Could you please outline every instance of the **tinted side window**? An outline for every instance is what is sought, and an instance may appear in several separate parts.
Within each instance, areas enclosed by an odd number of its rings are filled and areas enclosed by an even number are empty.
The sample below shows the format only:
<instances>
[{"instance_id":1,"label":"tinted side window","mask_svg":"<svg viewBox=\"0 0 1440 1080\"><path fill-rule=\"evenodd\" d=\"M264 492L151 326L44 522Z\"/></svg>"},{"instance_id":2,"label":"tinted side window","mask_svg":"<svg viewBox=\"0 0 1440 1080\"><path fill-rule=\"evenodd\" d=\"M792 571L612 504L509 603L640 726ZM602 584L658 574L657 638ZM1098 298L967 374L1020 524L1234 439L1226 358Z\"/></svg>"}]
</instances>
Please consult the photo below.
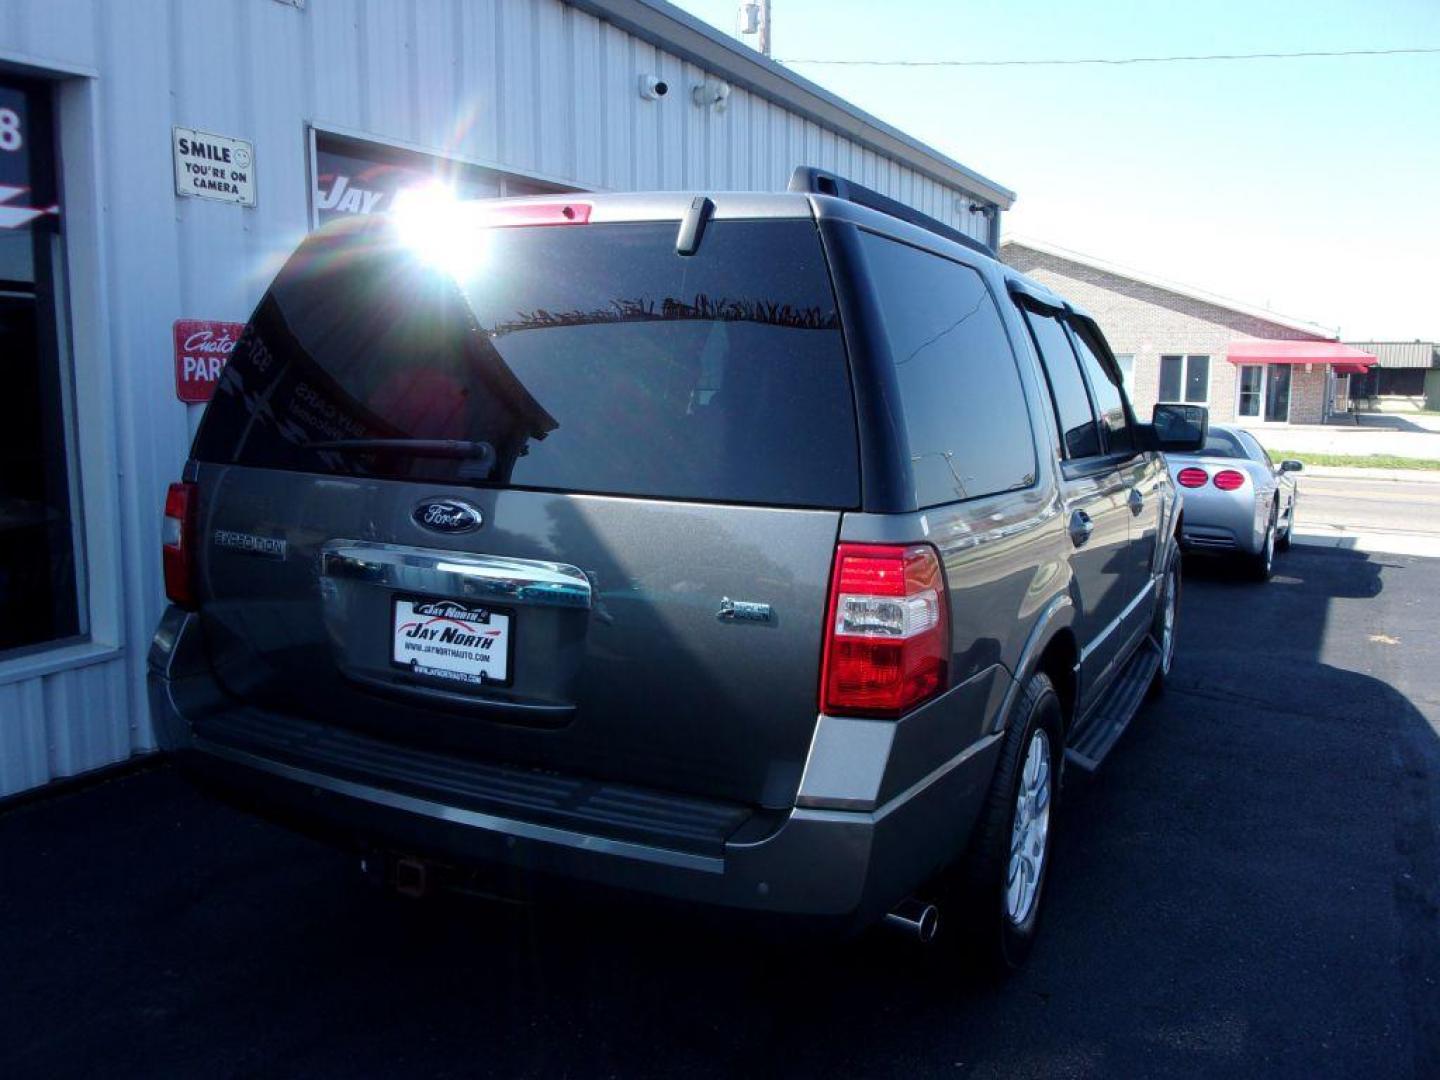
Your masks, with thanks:
<instances>
[{"instance_id":1,"label":"tinted side window","mask_svg":"<svg viewBox=\"0 0 1440 1080\"><path fill-rule=\"evenodd\" d=\"M917 505L922 507L1029 486L1035 478L1035 458L1030 418L1015 359L994 302L980 275L970 268L874 234L860 234L880 305L896 374L909 441Z\"/></svg>"},{"instance_id":2,"label":"tinted side window","mask_svg":"<svg viewBox=\"0 0 1440 1080\"><path fill-rule=\"evenodd\" d=\"M1090 382L1101 424L1106 433L1106 446L1110 453L1130 453L1134 451L1134 438L1129 423L1119 383L1088 341L1085 333L1081 328L1072 326L1075 347Z\"/></svg>"},{"instance_id":3,"label":"tinted side window","mask_svg":"<svg viewBox=\"0 0 1440 1080\"><path fill-rule=\"evenodd\" d=\"M1099 455L1101 451L1099 432L1088 393L1080 372L1079 366L1064 329L1056 318L1026 309L1024 313L1045 367L1067 458L1076 458Z\"/></svg>"}]
</instances>

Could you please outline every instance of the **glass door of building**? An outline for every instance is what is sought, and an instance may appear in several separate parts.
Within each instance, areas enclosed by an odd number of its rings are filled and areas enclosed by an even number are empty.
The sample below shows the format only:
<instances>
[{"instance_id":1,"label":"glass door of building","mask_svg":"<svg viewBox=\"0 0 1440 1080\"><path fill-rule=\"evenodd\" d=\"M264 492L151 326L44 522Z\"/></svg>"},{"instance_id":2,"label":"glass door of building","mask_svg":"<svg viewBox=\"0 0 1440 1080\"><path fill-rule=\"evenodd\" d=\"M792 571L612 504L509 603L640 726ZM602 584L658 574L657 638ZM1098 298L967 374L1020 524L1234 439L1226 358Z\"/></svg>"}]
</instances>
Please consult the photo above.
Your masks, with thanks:
<instances>
[{"instance_id":1,"label":"glass door of building","mask_svg":"<svg viewBox=\"0 0 1440 1080\"><path fill-rule=\"evenodd\" d=\"M1289 419L1291 376L1291 366L1284 364L1267 364L1265 404L1265 423L1286 423Z\"/></svg>"},{"instance_id":2,"label":"glass door of building","mask_svg":"<svg viewBox=\"0 0 1440 1080\"><path fill-rule=\"evenodd\" d=\"M1265 365L1253 364L1241 366L1239 370L1237 415L1242 418L1258 419L1261 415L1264 397Z\"/></svg>"},{"instance_id":3,"label":"glass door of building","mask_svg":"<svg viewBox=\"0 0 1440 1080\"><path fill-rule=\"evenodd\" d=\"M1285 364L1254 364L1240 366L1237 393L1237 416L1257 422L1272 423L1287 423L1289 418L1291 367Z\"/></svg>"},{"instance_id":4,"label":"glass door of building","mask_svg":"<svg viewBox=\"0 0 1440 1080\"><path fill-rule=\"evenodd\" d=\"M50 89L43 84L0 77L0 359L4 365L4 394L0 396L0 653L78 637L85 632L85 610L81 602L82 562L77 527L78 490L71 447L71 392L67 353L61 338L63 273Z\"/></svg>"}]
</instances>

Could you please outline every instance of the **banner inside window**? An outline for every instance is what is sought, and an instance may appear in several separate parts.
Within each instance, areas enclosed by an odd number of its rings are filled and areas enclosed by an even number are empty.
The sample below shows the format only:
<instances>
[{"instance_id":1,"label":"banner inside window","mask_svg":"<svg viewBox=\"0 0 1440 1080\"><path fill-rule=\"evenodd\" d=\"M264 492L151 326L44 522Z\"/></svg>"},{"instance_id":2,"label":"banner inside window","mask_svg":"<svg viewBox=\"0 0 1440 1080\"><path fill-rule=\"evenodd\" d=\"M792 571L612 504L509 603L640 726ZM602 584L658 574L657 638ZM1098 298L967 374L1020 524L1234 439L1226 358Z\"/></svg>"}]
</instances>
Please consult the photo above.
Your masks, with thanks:
<instances>
[{"instance_id":1,"label":"banner inside window","mask_svg":"<svg viewBox=\"0 0 1440 1080\"><path fill-rule=\"evenodd\" d=\"M407 188L444 184L463 199L557 193L570 189L458 162L443 157L398 149L370 142L315 131L315 175L311 201L317 228L339 216L389 212L397 196Z\"/></svg>"}]
</instances>

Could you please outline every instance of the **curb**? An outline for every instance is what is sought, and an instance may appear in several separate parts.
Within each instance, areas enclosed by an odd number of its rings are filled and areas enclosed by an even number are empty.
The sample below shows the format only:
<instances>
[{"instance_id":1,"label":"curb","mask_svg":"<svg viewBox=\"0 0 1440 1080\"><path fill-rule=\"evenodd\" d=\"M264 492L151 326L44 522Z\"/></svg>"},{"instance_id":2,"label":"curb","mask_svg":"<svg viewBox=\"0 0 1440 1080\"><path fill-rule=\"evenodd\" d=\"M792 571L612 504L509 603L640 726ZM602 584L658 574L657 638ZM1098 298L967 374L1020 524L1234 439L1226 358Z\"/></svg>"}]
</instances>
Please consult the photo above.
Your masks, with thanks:
<instances>
[{"instance_id":1,"label":"curb","mask_svg":"<svg viewBox=\"0 0 1440 1080\"><path fill-rule=\"evenodd\" d=\"M1440 484L1440 470L1396 469L1326 466L1311 466L1307 464L1304 470L1297 475L1301 481L1308 476L1323 478L1348 479L1391 482L1414 482Z\"/></svg>"},{"instance_id":2,"label":"curb","mask_svg":"<svg viewBox=\"0 0 1440 1080\"><path fill-rule=\"evenodd\" d=\"M1297 527L1291 538L1295 547L1353 551L1374 554L1387 554L1434 558L1440 558L1440 535L1402 532L1330 530L1313 527L1307 530Z\"/></svg>"}]
</instances>

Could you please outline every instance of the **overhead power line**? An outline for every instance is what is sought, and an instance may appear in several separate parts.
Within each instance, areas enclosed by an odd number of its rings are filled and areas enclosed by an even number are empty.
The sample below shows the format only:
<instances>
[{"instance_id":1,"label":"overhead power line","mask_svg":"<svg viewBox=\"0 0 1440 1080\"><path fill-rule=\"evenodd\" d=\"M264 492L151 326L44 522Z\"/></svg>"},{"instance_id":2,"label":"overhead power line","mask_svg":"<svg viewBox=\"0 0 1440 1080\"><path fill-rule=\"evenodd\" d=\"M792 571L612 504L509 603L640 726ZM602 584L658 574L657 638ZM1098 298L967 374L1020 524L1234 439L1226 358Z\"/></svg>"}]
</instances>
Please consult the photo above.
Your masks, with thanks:
<instances>
[{"instance_id":1,"label":"overhead power line","mask_svg":"<svg viewBox=\"0 0 1440 1080\"><path fill-rule=\"evenodd\" d=\"M1171 63L1351 57L1373 57L1440 53L1440 47L1409 47L1409 48L1215 54L1082 58L1018 59L791 59L780 62L792 65L806 64L844 66L929 67L997 67L1095 65L1115 66Z\"/></svg>"}]
</instances>

